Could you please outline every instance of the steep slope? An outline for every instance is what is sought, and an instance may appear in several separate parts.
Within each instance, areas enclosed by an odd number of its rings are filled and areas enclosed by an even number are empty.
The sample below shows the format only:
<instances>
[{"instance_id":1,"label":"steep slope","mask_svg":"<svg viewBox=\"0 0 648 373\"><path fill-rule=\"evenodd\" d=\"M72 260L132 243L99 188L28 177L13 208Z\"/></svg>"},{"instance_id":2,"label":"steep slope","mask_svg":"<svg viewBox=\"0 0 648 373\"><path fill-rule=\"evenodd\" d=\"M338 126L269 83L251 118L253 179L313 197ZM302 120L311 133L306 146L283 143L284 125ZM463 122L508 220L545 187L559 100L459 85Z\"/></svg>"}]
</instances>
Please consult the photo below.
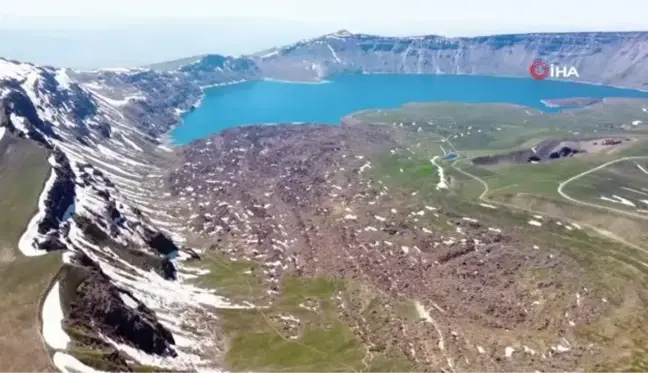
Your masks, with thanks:
<instances>
[{"instance_id":1,"label":"steep slope","mask_svg":"<svg viewBox=\"0 0 648 373\"><path fill-rule=\"evenodd\" d=\"M608 32L500 35L467 38L451 38L433 35L410 37L387 37L339 31L325 36L258 53L253 56L265 76L283 79L323 79L333 74L343 72L378 73L418 73L471 74L514 76L529 76L528 68L534 60L540 58L552 63L577 67L580 75L579 81L645 89L648 84L648 32Z\"/></svg>"},{"instance_id":2,"label":"steep slope","mask_svg":"<svg viewBox=\"0 0 648 373\"><path fill-rule=\"evenodd\" d=\"M25 256L38 256L63 249L64 265L46 299L43 311L43 338L54 352L53 363L63 371L80 364L76 357L88 362L95 361L82 352L87 345L104 352L101 365L109 360L111 370L132 370L135 363L176 369L196 369L201 364L199 339L207 343L214 338L206 338L210 330L196 327L197 320L209 320L211 313L203 309L227 305L220 297L181 282L193 276L179 261L197 256L195 252L183 250L174 243L183 241L178 229L168 230L176 224L165 211L159 197L150 190L161 174L159 165L169 150L160 145L159 138L176 121L181 110L190 108L200 94L199 88L182 77L142 70L83 73L0 60L0 127L16 136L32 139L51 151L50 163L53 168L39 200L39 210L18 242L19 249Z\"/></svg>"}]
</instances>

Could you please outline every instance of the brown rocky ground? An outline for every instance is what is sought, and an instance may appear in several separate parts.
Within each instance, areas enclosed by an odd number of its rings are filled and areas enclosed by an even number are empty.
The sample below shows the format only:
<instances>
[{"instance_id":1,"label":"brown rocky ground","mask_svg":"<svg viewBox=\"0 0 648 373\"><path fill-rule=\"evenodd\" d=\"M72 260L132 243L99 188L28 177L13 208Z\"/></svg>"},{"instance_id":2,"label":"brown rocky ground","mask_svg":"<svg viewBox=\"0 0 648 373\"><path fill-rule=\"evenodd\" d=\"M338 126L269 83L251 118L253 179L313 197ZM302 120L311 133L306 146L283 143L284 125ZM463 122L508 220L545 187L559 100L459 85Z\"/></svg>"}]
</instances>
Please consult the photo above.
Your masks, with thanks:
<instances>
[{"instance_id":1,"label":"brown rocky ground","mask_svg":"<svg viewBox=\"0 0 648 373\"><path fill-rule=\"evenodd\" d=\"M380 156L408 149L400 132L393 128L355 124L338 126L290 125L240 127L228 130L218 136L193 143L182 150L182 162L167 179L173 195L180 200L190 220L190 231L213 244L214 249L230 258L254 260L263 263L263 277L270 286L270 298L280 293L280 279L285 275L340 278L364 285L351 297L339 297L340 314L370 351L396 347L421 370L525 370L574 370L595 362L599 347L581 339L576 330L595 321L606 309L606 303L594 296L596 291L571 258L556 250L535 245L525 221L517 225L481 214L478 219L467 215L461 202L436 193L394 187L377 164ZM389 310L368 311L362 299L379 298L388 305L406 301L417 314L412 322ZM430 174L431 186L437 182Z\"/></svg>"}]
</instances>

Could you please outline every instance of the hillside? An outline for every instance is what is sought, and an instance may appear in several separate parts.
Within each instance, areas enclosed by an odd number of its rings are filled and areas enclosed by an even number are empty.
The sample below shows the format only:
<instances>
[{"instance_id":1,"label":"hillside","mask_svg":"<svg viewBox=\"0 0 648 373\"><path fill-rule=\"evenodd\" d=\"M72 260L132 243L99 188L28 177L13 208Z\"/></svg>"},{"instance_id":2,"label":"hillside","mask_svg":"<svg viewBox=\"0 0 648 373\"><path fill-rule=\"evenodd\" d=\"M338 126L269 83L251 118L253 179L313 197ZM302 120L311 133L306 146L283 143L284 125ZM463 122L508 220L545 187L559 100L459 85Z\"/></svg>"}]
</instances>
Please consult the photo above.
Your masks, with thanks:
<instances>
[{"instance_id":1,"label":"hillside","mask_svg":"<svg viewBox=\"0 0 648 373\"><path fill-rule=\"evenodd\" d=\"M0 193L18 202L6 205L11 215L0 235L4 281L26 286L24 295L7 288L2 309L15 311L10 317L23 323L24 337L33 341L9 370L43 369L50 362L58 370L90 371L303 370L403 371L408 370L568 370L615 367L638 369L647 366L642 332L645 289L641 233L613 231L606 241L592 233L536 229L530 212L487 207L523 204L518 194L496 193L486 201L478 173L506 175L512 189L527 177L542 183L552 166L533 170L461 167L446 163L446 141L456 144L460 161L516 151L524 141L544 136L566 136L567 124L576 124L592 136L625 134L635 141L619 153L643 157L644 126L627 127L647 112L645 102L597 103L572 115L551 117L510 107L443 106L428 110L365 113L346 120L341 126L288 126L244 127L173 150L165 144L167 132L201 99L203 86L266 78L301 80L323 79L339 72L388 73L464 73L526 75L527 63L538 57L576 64L586 81L636 87L644 87L647 33L537 34L450 39L437 36L391 38L341 32L240 58L214 55L171 65L160 71L146 68L75 71L0 59ZM584 172L591 163L609 161L607 152L579 163L555 163L565 177ZM631 268L632 276L622 270L608 256ZM477 138L463 135L480 125ZM511 129L504 137L494 122ZM583 256L581 250L594 250L601 255ZM8 343L5 351L17 351L20 346Z\"/></svg>"}]
</instances>

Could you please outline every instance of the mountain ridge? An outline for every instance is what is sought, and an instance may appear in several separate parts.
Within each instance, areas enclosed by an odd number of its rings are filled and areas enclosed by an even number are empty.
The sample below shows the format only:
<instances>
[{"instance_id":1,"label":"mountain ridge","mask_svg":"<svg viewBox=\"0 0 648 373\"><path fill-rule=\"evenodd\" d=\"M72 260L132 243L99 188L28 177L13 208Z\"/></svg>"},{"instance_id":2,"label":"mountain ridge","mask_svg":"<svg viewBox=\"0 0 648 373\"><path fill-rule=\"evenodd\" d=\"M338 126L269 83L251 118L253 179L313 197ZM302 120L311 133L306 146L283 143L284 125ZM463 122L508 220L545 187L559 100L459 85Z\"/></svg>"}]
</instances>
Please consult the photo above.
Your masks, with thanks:
<instances>
[{"instance_id":1,"label":"mountain ridge","mask_svg":"<svg viewBox=\"0 0 648 373\"><path fill-rule=\"evenodd\" d=\"M298 41L294 43L236 57L213 54L191 57L192 63L176 66L183 59L151 65L154 70L168 71L164 66L174 66L176 71L217 57L232 61L245 61L249 65L255 65L257 72L256 78L269 78L281 80L312 81L323 80L332 75L339 73L477 74L527 77L528 68L535 59L542 59L563 65L575 66L581 75L579 82L610 85L627 88L646 89L648 83L648 35L646 31L529 33L519 34L499 34L471 37L449 37L438 35L398 36L385 36L350 32L344 29L317 37ZM206 63L207 71L210 64Z\"/></svg>"}]
</instances>

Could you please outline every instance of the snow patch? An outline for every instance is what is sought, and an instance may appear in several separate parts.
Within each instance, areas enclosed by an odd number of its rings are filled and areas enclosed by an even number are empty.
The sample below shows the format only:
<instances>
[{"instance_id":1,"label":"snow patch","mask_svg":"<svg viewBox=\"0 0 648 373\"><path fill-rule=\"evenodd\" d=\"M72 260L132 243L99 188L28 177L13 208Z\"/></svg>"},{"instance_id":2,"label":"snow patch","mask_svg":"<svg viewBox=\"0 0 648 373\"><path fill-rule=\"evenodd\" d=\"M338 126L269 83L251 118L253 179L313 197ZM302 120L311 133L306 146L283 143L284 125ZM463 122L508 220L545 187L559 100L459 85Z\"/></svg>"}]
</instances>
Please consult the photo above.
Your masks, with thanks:
<instances>
[{"instance_id":1,"label":"snow patch","mask_svg":"<svg viewBox=\"0 0 648 373\"><path fill-rule=\"evenodd\" d=\"M54 169L52 169L39 198L37 213L31 219L25 231L20 238L18 243L18 247L22 254L29 257L38 256L46 254L46 251L38 249L36 245L38 239L41 236L38 231L38 226L41 221L46 215L46 203L48 195L56 180L56 174Z\"/></svg>"},{"instance_id":2,"label":"snow patch","mask_svg":"<svg viewBox=\"0 0 648 373\"><path fill-rule=\"evenodd\" d=\"M22 117L20 117L13 113L10 114L10 119L16 129L26 135L29 131L25 123L25 119Z\"/></svg>"},{"instance_id":3,"label":"snow patch","mask_svg":"<svg viewBox=\"0 0 648 373\"><path fill-rule=\"evenodd\" d=\"M536 220L531 220L527 223L533 226L541 227L542 225L542 223Z\"/></svg>"},{"instance_id":4,"label":"snow patch","mask_svg":"<svg viewBox=\"0 0 648 373\"><path fill-rule=\"evenodd\" d=\"M52 359L54 364L61 372L66 373L76 372L87 373L96 373L101 372L90 367L84 364L69 354L57 351L54 354Z\"/></svg>"},{"instance_id":5,"label":"snow patch","mask_svg":"<svg viewBox=\"0 0 648 373\"><path fill-rule=\"evenodd\" d=\"M269 58L274 56L279 55L279 54L278 50L274 50L259 57L262 59L264 59Z\"/></svg>"},{"instance_id":6,"label":"snow patch","mask_svg":"<svg viewBox=\"0 0 648 373\"><path fill-rule=\"evenodd\" d=\"M201 363L201 360L199 356L192 354L184 353L180 351L176 351L178 355L175 358L170 356L166 357L147 354L146 352L140 350L125 344L119 343L106 336L102 337L117 349L123 352L139 362L141 364L171 369L191 370L196 371Z\"/></svg>"},{"instance_id":7,"label":"snow patch","mask_svg":"<svg viewBox=\"0 0 648 373\"><path fill-rule=\"evenodd\" d=\"M55 74L55 78L60 87L64 89L69 89L71 84L72 84L72 81L68 75L66 69L58 69Z\"/></svg>"},{"instance_id":8,"label":"snow patch","mask_svg":"<svg viewBox=\"0 0 648 373\"><path fill-rule=\"evenodd\" d=\"M35 70L33 66L30 66L26 64L18 63L11 62L0 58L0 78L11 78L19 80Z\"/></svg>"},{"instance_id":9,"label":"snow patch","mask_svg":"<svg viewBox=\"0 0 648 373\"><path fill-rule=\"evenodd\" d=\"M118 108L128 104L132 101L143 100L147 98L140 96L127 96L120 100L110 98L100 94L86 85L84 88L93 96L108 105L114 108Z\"/></svg>"},{"instance_id":10,"label":"snow patch","mask_svg":"<svg viewBox=\"0 0 648 373\"><path fill-rule=\"evenodd\" d=\"M114 67L110 68L102 68L94 71L101 72L105 72L124 73L128 73L137 71L141 71L143 69L138 69L119 67Z\"/></svg>"},{"instance_id":11,"label":"snow patch","mask_svg":"<svg viewBox=\"0 0 648 373\"><path fill-rule=\"evenodd\" d=\"M612 198L604 196L601 196L600 199L603 200L610 202L617 203L632 207L636 207L636 205L632 202L631 201L617 195L613 195Z\"/></svg>"},{"instance_id":12,"label":"snow patch","mask_svg":"<svg viewBox=\"0 0 648 373\"><path fill-rule=\"evenodd\" d=\"M433 322L433 319L430 314L420 302L416 301L415 304L416 311L420 318L421 318L427 322Z\"/></svg>"},{"instance_id":13,"label":"snow patch","mask_svg":"<svg viewBox=\"0 0 648 373\"><path fill-rule=\"evenodd\" d=\"M635 163L637 166L643 173L648 175L648 170L647 170L641 165L635 162Z\"/></svg>"},{"instance_id":14,"label":"snow patch","mask_svg":"<svg viewBox=\"0 0 648 373\"><path fill-rule=\"evenodd\" d=\"M45 341L52 349L65 349L71 340L63 328L64 314L61 306L60 297L60 288L58 280L51 288L47 295L43 304L42 313L42 334Z\"/></svg>"},{"instance_id":15,"label":"snow patch","mask_svg":"<svg viewBox=\"0 0 648 373\"><path fill-rule=\"evenodd\" d=\"M330 44L326 43L328 44L326 44L328 48L331 52L333 56L336 61L336 62L341 63L341 61L338 56L334 49L332 48Z\"/></svg>"},{"instance_id":16,"label":"snow patch","mask_svg":"<svg viewBox=\"0 0 648 373\"><path fill-rule=\"evenodd\" d=\"M443 189L448 189L448 186L446 182L444 174L444 170L441 166L436 163L436 161L439 157L440 156L436 156L432 158L431 163L432 163L437 167L438 171L439 181L436 186L437 191L438 190Z\"/></svg>"},{"instance_id":17,"label":"snow patch","mask_svg":"<svg viewBox=\"0 0 648 373\"><path fill-rule=\"evenodd\" d=\"M563 344L559 344L555 346L553 346L551 347L553 351L558 352L556 353L561 353L565 352L570 351L570 348L562 345Z\"/></svg>"},{"instance_id":18,"label":"snow patch","mask_svg":"<svg viewBox=\"0 0 648 373\"><path fill-rule=\"evenodd\" d=\"M137 309L139 305L130 295L123 293L120 292L119 295L123 302L129 307L135 309Z\"/></svg>"}]
</instances>

